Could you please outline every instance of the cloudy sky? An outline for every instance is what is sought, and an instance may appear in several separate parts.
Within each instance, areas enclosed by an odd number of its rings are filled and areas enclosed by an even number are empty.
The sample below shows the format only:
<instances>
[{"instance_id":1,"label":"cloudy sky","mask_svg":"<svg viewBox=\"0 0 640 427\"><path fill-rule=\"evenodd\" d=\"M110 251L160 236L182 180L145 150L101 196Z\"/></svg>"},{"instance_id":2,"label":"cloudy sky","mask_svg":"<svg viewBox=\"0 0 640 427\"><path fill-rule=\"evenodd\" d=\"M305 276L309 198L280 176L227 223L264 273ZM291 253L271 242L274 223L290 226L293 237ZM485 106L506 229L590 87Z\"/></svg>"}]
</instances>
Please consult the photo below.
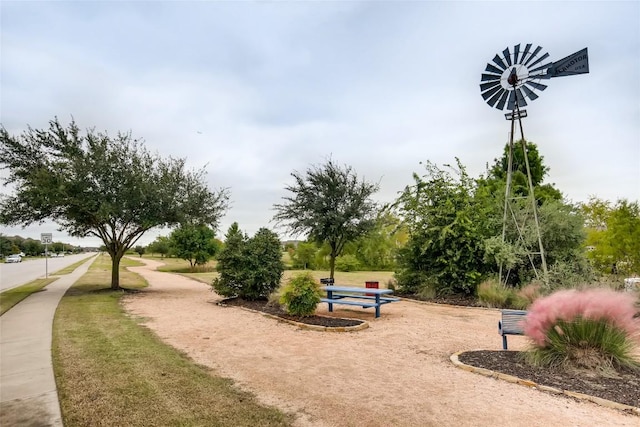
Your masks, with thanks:
<instances>
[{"instance_id":1,"label":"cloudy sky","mask_svg":"<svg viewBox=\"0 0 640 427\"><path fill-rule=\"evenodd\" d=\"M220 237L234 220L251 235L262 226L272 227L273 204L281 201L293 170L303 171L330 158L341 164L352 166L361 177L380 184L379 202L391 202L410 180L413 172L422 172L421 162L451 163L458 156L473 177L483 173L507 142L509 127L503 112L488 106L480 95L480 76L495 54L519 43L539 45L556 61L588 46L590 74L547 80L549 88L527 107L528 116L523 122L525 138L536 143L551 170L547 182L555 183L569 201L580 202L592 195L609 200L640 200L640 1L486 2L384 1L244 2L182 1L1 1L1 34L0 122L10 133L19 134L28 126L43 128L55 116L67 124L73 116L80 127L111 132L130 131L162 156L186 157L193 168L206 167L211 188L229 187L233 204L220 225ZM71 239L51 224L35 225L26 229L2 227L2 234L39 238L41 232L53 232L56 242L98 244L94 239ZM168 231L163 229L140 240L144 245Z\"/></svg>"}]
</instances>

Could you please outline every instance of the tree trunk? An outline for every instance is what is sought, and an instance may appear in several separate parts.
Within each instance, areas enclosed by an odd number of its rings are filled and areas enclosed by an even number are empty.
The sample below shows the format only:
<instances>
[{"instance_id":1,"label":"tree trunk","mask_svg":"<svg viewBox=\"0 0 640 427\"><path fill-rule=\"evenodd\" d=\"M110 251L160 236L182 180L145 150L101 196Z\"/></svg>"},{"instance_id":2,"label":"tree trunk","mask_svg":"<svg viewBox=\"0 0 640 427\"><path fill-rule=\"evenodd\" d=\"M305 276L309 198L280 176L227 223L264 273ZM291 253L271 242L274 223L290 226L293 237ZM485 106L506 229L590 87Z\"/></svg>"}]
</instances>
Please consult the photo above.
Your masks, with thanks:
<instances>
[{"instance_id":1,"label":"tree trunk","mask_svg":"<svg viewBox=\"0 0 640 427\"><path fill-rule=\"evenodd\" d=\"M332 251L330 255L330 278L333 279L334 279L335 264L336 256L334 251Z\"/></svg>"},{"instance_id":2,"label":"tree trunk","mask_svg":"<svg viewBox=\"0 0 640 427\"><path fill-rule=\"evenodd\" d=\"M112 264L111 287L112 290L117 290L121 289L119 282L119 267L121 259L123 254L117 252L113 254L110 254L112 259Z\"/></svg>"}]
</instances>

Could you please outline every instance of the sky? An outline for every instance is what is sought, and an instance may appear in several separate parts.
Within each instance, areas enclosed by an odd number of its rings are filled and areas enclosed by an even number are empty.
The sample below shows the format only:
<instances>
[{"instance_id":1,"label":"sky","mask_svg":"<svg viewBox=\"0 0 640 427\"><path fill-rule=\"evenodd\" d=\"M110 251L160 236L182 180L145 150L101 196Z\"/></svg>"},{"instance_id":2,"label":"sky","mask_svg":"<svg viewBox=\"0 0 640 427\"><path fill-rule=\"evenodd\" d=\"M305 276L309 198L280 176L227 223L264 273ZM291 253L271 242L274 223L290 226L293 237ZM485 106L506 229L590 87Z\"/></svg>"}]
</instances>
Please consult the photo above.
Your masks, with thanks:
<instances>
[{"instance_id":1,"label":"sky","mask_svg":"<svg viewBox=\"0 0 640 427\"><path fill-rule=\"evenodd\" d=\"M361 179L380 184L374 198L381 203L393 202L404 187L412 183L412 174L425 172L421 162L451 164L458 157L471 176L479 176L501 154L510 134L503 112L484 103L478 86L486 65L506 48L529 43L543 48L554 62L587 47L591 73L545 80L549 87L526 107L528 117L523 120L524 138L536 143L550 172L545 182L554 183L570 203L584 202L593 196L614 202L619 199L640 200L640 1L459 2L455 1L226 1L0 1L0 124L16 136L28 127L45 128L54 117L67 124L73 118L81 129L94 129L112 134L129 131L159 155L186 158L190 168L205 168L211 189L229 188L231 203L217 233L221 238L233 221L251 236L262 226L275 230L284 239L293 238L273 224L274 204L282 202L293 171L303 172L330 159L353 169ZM51 231L55 242L98 246L99 240L71 238L50 222L22 228L0 227L0 234L37 238ZM161 229L147 233L138 243L145 245L171 230Z\"/></svg>"}]
</instances>

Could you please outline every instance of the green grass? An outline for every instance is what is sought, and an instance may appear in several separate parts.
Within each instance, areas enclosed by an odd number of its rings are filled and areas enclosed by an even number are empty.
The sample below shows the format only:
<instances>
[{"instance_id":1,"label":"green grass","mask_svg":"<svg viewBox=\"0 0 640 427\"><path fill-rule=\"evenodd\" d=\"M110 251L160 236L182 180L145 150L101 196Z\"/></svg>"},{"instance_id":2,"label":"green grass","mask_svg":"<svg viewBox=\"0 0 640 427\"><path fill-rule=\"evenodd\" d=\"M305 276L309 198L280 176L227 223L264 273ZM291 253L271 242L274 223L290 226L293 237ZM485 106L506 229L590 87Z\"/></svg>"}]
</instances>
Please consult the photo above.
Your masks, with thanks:
<instances>
[{"instance_id":1,"label":"green grass","mask_svg":"<svg viewBox=\"0 0 640 427\"><path fill-rule=\"evenodd\" d=\"M33 293L40 291L49 284L56 280L59 277L49 277L35 280L15 288L0 293L0 316ZM56 276L68 274L72 272L87 260L85 259L75 263L50 275L51 276Z\"/></svg>"},{"instance_id":2,"label":"green grass","mask_svg":"<svg viewBox=\"0 0 640 427\"><path fill-rule=\"evenodd\" d=\"M214 279L218 277L218 273L214 270L215 266L215 261L211 261L203 267L205 271L189 272L189 264L187 261L175 258L162 258L158 256L146 256L145 254L144 258L165 263L166 264L158 269L164 272L176 273L207 284L211 284ZM394 272L390 271L365 271L341 272L335 271L335 283L340 285L365 287L365 282L370 281L379 281L379 288L386 288L389 281L393 278ZM289 278L301 273L310 273L314 278L318 280L329 277L329 270L285 270L281 281L281 285L285 285Z\"/></svg>"},{"instance_id":3,"label":"green grass","mask_svg":"<svg viewBox=\"0 0 640 427\"><path fill-rule=\"evenodd\" d=\"M290 425L291 418L277 410L260 405L254 396L236 389L230 380L213 376L206 368L196 365L187 357L171 347L164 344L150 331L123 311L119 301L128 291L110 291L110 258L103 256L97 258L87 273L68 292L60 303L54 321L53 352L54 368L65 426L125 425L130 426L257 426ZM140 277L123 269L120 278L122 286L134 292L146 285ZM123 258L122 267L136 262Z\"/></svg>"},{"instance_id":4,"label":"green grass","mask_svg":"<svg viewBox=\"0 0 640 427\"><path fill-rule=\"evenodd\" d=\"M83 259L73 264L55 272L51 274L56 276L68 274L72 273L75 269L86 262L91 258L89 257L90 258Z\"/></svg>"},{"instance_id":5,"label":"green grass","mask_svg":"<svg viewBox=\"0 0 640 427\"><path fill-rule=\"evenodd\" d=\"M11 289L0 293L0 316L33 293L40 291L49 284L58 279L57 277L51 277L44 279L37 279L24 285L17 287Z\"/></svg>"},{"instance_id":6,"label":"green grass","mask_svg":"<svg viewBox=\"0 0 640 427\"><path fill-rule=\"evenodd\" d=\"M387 288L387 282L393 278L394 272L390 271L366 271L340 272L336 271L334 275L335 284L348 286L365 287L365 282L370 281L375 281L379 282L379 288ZM322 278L329 278L329 270L286 270L284 273L282 283L285 283L287 279L297 274L309 272L319 281Z\"/></svg>"}]
</instances>

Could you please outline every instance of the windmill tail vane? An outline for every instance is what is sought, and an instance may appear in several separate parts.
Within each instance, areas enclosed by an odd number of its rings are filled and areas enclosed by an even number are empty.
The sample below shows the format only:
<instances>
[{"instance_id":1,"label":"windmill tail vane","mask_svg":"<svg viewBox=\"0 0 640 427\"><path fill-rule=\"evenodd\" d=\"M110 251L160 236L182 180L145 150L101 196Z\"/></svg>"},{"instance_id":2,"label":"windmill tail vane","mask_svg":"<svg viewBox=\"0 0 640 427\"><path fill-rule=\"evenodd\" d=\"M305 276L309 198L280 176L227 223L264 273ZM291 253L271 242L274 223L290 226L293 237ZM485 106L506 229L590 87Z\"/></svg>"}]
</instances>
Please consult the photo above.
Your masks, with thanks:
<instances>
[{"instance_id":1,"label":"windmill tail vane","mask_svg":"<svg viewBox=\"0 0 640 427\"><path fill-rule=\"evenodd\" d=\"M587 47L556 62L548 61L549 53L542 53L542 47L538 46L532 49L533 44L526 44L523 50L517 43L513 48L512 52L509 47L502 51L502 55L498 54L487 65L481 77L480 87L482 96L487 104L500 110L507 109L512 111L518 107L523 107L527 105L526 98L532 101L538 98L536 91L540 92L545 90L547 85L540 82L549 78L589 73L589 68Z\"/></svg>"}]
</instances>

